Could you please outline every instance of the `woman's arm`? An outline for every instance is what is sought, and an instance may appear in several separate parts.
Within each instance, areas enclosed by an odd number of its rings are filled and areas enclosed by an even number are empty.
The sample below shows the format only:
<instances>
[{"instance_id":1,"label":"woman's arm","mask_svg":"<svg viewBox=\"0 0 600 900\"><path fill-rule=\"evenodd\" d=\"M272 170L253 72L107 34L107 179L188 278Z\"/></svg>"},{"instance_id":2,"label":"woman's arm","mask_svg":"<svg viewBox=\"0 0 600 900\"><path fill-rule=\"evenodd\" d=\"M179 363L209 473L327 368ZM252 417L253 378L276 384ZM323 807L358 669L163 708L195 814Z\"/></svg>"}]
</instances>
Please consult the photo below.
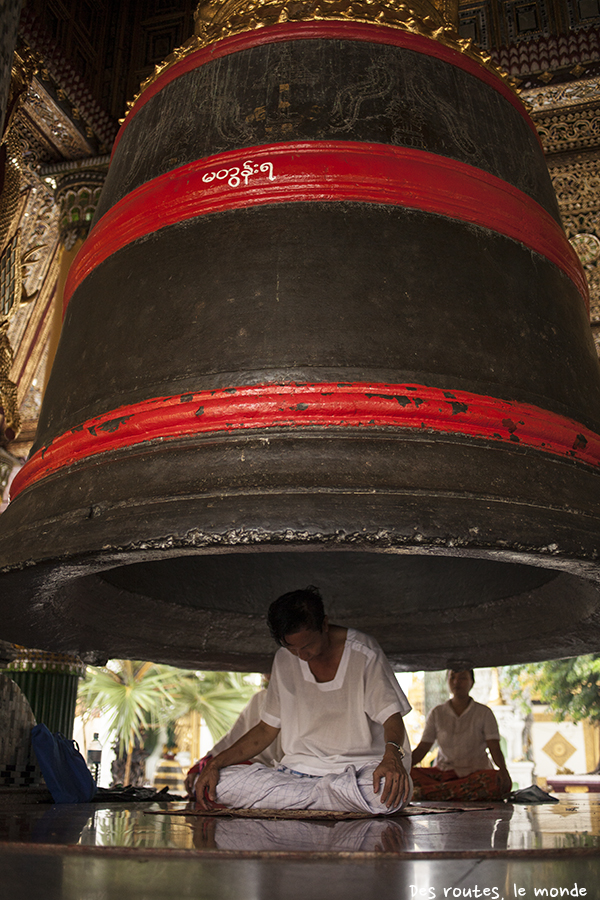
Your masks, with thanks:
<instances>
[{"instance_id":1,"label":"woman's arm","mask_svg":"<svg viewBox=\"0 0 600 900\"><path fill-rule=\"evenodd\" d=\"M426 742L422 740L412 752L412 766L417 765L426 755L433 746L433 742Z\"/></svg>"},{"instance_id":2,"label":"woman's arm","mask_svg":"<svg viewBox=\"0 0 600 900\"><path fill-rule=\"evenodd\" d=\"M507 794L511 791L512 785L512 779L508 771L503 753L500 746L500 741L496 739L491 739L487 741L487 747L489 750L493 761L497 766L501 776L501 786L503 791Z\"/></svg>"}]
</instances>

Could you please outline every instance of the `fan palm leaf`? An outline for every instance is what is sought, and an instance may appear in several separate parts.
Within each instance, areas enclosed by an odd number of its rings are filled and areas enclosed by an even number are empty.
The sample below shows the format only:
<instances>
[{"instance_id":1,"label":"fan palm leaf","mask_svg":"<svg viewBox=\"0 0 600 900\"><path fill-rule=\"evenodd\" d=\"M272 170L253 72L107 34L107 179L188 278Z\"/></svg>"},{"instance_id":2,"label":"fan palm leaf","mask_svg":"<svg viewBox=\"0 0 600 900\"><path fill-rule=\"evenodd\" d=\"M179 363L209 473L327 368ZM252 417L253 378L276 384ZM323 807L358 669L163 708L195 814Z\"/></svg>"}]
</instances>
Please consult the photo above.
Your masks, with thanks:
<instances>
[{"instance_id":1,"label":"fan palm leaf","mask_svg":"<svg viewBox=\"0 0 600 900\"><path fill-rule=\"evenodd\" d=\"M97 708L109 716L109 729L116 734L121 752L125 751L137 738L141 738L143 730L160 724L163 712L170 706L175 683L171 667L160 667L151 663L125 660L112 661L112 667L88 668L86 679L80 687L79 695L85 706Z\"/></svg>"},{"instance_id":2,"label":"fan palm leaf","mask_svg":"<svg viewBox=\"0 0 600 900\"><path fill-rule=\"evenodd\" d=\"M174 698L174 717L176 718L190 711L196 711L203 719L210 731L212 738L216 741L229 730L256 689L255 685L248 684L241 675L234 673L214 673L208 672L180 679Z\"/></svg>"},{"instance_id":3,"label":"fan palm leaf","mask_svg":"<svg viewBox=\"0 0 600 900\"><path fill-rule=\"evenodd\" d=\"M194 672L149 662L125 660L113 660L105 667L88 667L86 679L80 686L79 698L84 707L97 709L108 716L108 727L117 737L119 752L127 757L125 781L129 778L132 752L136 739L143 741L143 731L160 726L165 727L190 711L197 711L208 727L215 741L229 729L256 689L239 673L213 672Z\"/></svg>"}]
</instances>

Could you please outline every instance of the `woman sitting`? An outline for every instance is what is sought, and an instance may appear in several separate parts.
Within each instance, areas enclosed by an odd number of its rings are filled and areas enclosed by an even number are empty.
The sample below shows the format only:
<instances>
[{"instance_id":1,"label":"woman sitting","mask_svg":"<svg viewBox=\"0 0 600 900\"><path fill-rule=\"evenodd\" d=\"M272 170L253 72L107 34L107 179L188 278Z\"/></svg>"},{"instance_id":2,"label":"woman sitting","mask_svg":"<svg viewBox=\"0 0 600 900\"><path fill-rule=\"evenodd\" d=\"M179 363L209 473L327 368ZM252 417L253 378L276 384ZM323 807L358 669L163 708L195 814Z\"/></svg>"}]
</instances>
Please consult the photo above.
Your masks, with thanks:
<instances>
[{"instance_id":1,"label":"woman sitting","mask_svg":"<svg viewBox=\"0 0 600 900\"><path fill-rule=\"evenodd\" d=\"M413 800L500 800L510 793L512 783L500 745L500 737L497 722L493 713L488 707L473 700L469 695L474 683L474 670L448 670L448 684L452 697L445 703L434 708L427 718L421 741L413 752L411 774L414 784ZM437 739L439 750L434 767L414 767L424 758ZM498 769L494 768L488 754L488 749Z\"/></svg>"}]
</instances>

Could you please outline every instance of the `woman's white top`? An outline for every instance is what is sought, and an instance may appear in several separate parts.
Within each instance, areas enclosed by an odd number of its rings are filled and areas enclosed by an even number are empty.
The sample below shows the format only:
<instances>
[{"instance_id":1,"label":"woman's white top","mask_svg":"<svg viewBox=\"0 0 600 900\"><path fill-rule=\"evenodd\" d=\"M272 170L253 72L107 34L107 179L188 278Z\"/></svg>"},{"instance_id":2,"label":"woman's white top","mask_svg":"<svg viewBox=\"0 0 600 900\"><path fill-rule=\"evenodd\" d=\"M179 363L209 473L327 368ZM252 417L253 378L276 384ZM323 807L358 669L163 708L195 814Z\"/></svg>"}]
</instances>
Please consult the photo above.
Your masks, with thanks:
<instances>
[{"instance_id":1,"label":"woman's white top","mask_svg":"<svg viewBox=\"0 0 600 900\"><path fill-rule=\"evenodd\" d=\"M449 701L434 708L429 714L421 740L426 743L438 742L439 750L435 765L444 770L454 770L460 778L480 770L494 768L487 752L487 741L500 739L497 721L492 711L486 706L471 699L470 703L459 717Z\"/></svg>"}]
</instances>

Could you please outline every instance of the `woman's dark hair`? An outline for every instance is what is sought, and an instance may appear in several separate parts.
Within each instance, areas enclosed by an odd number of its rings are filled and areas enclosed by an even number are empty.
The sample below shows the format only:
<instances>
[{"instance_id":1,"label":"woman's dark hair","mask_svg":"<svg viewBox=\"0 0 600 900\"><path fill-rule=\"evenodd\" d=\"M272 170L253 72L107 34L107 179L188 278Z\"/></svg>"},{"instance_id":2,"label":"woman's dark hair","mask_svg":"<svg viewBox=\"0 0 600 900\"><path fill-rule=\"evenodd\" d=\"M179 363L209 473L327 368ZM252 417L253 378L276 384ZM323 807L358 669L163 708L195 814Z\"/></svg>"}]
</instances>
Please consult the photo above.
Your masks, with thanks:
<instances>
[{"instance_id":1,"label":"woman's dark hair","mask_svg":"<svg viewBox=\"0 0 600 900\"><path fill-rule=\"evenodd\" d=\"M453 672L464 671L468 671L471 677L473 685L475 683L474 670L472 669L449 668L447 672L447 677L448 679Z\"/></svg>"},{"instance_id":2,"label":"woman's dark hair","mask_svg":"<svg viewBox=\"0 0 600 900\"><path fill-rule=\"evenodd\" d=\"M319 590L312 585L307 588L286 593L273 602L269 608L267 619L270 632L276 642L283 646L286 635L296 633L303 630L322 631L325 615L323 603Z\"/></svg>"}]
</instances>

